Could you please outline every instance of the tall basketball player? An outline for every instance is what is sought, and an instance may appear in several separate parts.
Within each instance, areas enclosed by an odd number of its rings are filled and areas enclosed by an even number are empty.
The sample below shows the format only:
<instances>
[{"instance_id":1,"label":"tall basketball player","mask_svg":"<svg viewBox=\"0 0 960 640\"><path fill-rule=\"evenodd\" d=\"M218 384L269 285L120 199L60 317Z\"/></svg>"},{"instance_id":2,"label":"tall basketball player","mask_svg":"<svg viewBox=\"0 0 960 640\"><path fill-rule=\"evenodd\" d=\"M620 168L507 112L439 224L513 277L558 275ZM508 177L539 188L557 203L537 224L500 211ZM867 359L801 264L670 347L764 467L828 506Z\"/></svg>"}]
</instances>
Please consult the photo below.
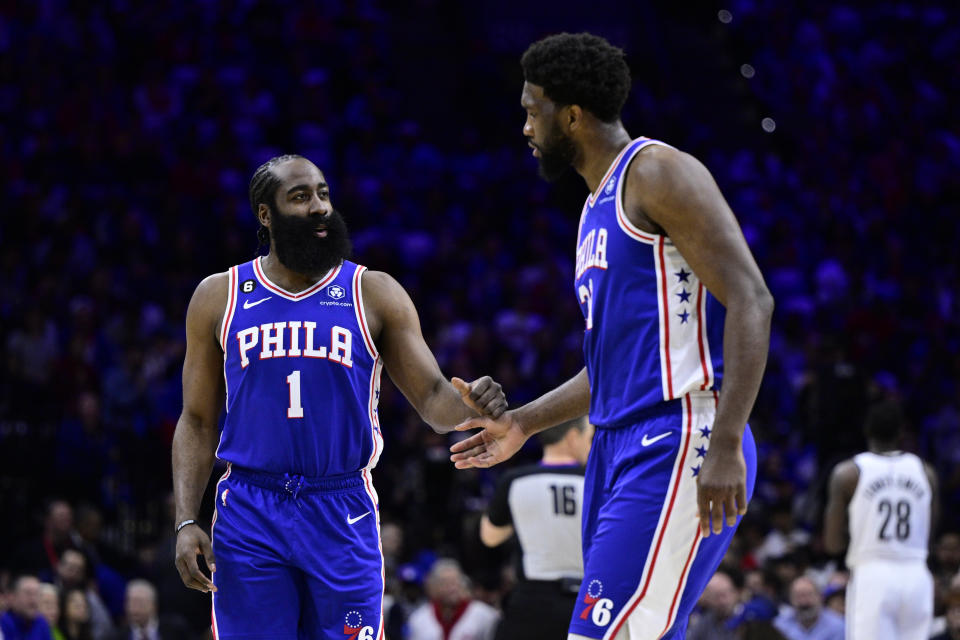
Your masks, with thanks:
<instances>
[{"instance_id":1,"label":"tall basketball player","mask_svg":"<svg viewBox=\"0 0 960 640\"><path fill-rule=\"evenodd\" d=\"M262 226L260 238L269 242L269 254L205 279L197 288L187 312L187 348L183 373L184 406L173 441L173 471L177 518L177 568L187 587L212 592L214 638L275 639L322 638L382 639L383 560L379 546L378 502L370 474L383 449L377 411L382 366L426 422L442 433L481 411L496 417L507 408L498 384L485 377L470 385L455 379L459 392L445 379L422 337L417 313L408 295L392 277L349 262L350 244L344 221L333 208L325 177L315 165L300 156L280 156L259 167L251 182L249 200ZM216 490L214 528L210 536L195 522L215 456L230 463ZM197 566L200 553L214 574L208 578ZM226 406L224 428L217 444L218 416Z\"/></svg>"},{"instance_id":2,"label":"tall basketball player","mask_svg":"<svg viewBox=\"0 0 960 640\"><path fill-rule=\"evenodd\" d=\"M870 409L865 424L868 450L838 464L832 472L825 518L824 544L827 552L839 554L846 549L846 563L851 572L846 598L846 637L850 640L883 638L889 640L924 640L928 638L933 613L934 583L926 563L931 534L938 515L937 479L932 467L913 454L899 450L902 421L901 409L894 401L888 400Z\"/></svg>"},{"instance_id":3,"label":"tall basketball player","mask_svg":"<svg viewBox=\"0 0 960 640\"><path fill-rule=\"evenodd\" d=\"M498 420L472 420L460 428L484 428L452 449L457 467L486 467L512 456L530 435L588 412L597 429L586 472L583 530L584 578L569 630L571 638L683 638L690 611L722 558L754 487L756 448L746 423L758 390L766 360L773 302L736 220L707 169L694 158L662 142L628 135L619 117L631 83L623 52L598 36L557 34L530 45L521 62L526 80L520 101L527 115L523 130L544 178L555 179L571 164L591 189L580 218L574 289L585 319L584 350L587 368L561 386Z\"/></svg>"}]
</instances>

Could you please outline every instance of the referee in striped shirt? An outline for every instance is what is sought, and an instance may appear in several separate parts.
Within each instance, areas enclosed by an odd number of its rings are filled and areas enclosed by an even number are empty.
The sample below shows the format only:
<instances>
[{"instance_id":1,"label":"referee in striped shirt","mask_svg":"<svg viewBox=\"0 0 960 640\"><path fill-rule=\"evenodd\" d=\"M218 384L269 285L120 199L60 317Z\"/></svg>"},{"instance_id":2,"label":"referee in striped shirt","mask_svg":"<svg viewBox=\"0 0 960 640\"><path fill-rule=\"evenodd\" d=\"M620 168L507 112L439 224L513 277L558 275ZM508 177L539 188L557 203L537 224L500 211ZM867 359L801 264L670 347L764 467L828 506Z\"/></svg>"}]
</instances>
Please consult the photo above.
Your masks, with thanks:
<instances>
[{"instance_id":1,"label":"referee in striped shirt","mask_svg":"<svg viewBox=\"0 0 960 640\"><path fill-rule=\"evenodd\" d=\"M487 512L481 519L480 538L489 547L499 546L516 534L519 545L518 583L505 602L503 619L497 632L496 640L566 639L583 572L581 540L581 515L583 500L584 471L594 430L584 416L538 433L544 452L539 463L512 469L501 477Z\"/></svg>"}]
</instances>

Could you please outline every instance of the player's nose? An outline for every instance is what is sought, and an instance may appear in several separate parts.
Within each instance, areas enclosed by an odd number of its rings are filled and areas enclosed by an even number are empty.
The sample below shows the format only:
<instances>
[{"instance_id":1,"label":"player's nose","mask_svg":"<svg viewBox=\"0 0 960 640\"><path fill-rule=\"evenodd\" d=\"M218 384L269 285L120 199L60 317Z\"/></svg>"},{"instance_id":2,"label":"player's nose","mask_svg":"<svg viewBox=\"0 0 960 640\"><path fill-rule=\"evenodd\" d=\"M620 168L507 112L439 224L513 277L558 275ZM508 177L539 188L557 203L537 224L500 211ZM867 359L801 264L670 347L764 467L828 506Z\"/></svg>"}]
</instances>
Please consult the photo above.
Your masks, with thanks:
<instances>
[{"instance_id":1,"label":"player's nose","mask_svg":"<svg viewBox=\"0 0 960 640\"><path fill-rule=\"evenodd\" d=\"M311 199L310 204L310 209L309 214L314 215L328 216L332 211L333 207L329 200L320 198L317 194L314 194Z\"/></svg>"}]
</instances>

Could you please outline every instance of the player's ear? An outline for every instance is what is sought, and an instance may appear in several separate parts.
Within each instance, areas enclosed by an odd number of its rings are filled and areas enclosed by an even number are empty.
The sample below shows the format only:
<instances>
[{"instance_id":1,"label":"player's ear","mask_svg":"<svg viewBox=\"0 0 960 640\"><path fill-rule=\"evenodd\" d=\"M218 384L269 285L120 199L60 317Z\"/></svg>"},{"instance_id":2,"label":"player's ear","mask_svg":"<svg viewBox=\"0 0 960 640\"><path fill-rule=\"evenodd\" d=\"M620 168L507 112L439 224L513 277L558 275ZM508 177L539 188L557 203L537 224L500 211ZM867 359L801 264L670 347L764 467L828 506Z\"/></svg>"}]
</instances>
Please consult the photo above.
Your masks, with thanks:
<instances>
[{"instance_id":1,"label":"player's ear","mask_svg":"<svg viewBox=\"0 0 960 640\"><path fill-rule=\"evenodd\" d=\"M567 126L570 131L576 131L583 123L583 116L584 114L582 109L579 105L573 104L575 105L569 105L565 108L567 112L565 116Z\"/></svg>"},{"instance_id":2,"label":"player's ear","mask_svg":"<svg viewBox=\"0 0 960 640\"><path fill-rule=\"evenodd\" d=\"M257 216L259 221L262 226L269 228L270 226L270 210L267 204L261 202L258 206Z\"/></svg>"}]
</instances>

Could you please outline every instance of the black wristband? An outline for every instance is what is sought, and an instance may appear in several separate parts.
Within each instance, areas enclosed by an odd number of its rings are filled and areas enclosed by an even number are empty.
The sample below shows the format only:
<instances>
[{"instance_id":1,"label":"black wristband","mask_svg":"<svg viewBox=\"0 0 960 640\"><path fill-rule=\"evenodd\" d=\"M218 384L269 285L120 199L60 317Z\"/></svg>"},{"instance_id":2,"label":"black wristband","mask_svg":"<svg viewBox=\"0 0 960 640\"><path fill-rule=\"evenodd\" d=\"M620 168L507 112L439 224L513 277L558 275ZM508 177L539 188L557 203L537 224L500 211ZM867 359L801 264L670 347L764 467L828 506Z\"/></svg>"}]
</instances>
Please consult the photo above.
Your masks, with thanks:
<instances>
[{"instance_id":1,"label":"black wristband","mask_svg":"<svg viewBox=\"0 0 960 640\"><path fill-rule=\"evenodd\" d=\"M179 523L176 528L175 532L178 533L185 527L192 524L197 524L197 521L194 519L188 519Z\"/></svg>"}]
</instances>

